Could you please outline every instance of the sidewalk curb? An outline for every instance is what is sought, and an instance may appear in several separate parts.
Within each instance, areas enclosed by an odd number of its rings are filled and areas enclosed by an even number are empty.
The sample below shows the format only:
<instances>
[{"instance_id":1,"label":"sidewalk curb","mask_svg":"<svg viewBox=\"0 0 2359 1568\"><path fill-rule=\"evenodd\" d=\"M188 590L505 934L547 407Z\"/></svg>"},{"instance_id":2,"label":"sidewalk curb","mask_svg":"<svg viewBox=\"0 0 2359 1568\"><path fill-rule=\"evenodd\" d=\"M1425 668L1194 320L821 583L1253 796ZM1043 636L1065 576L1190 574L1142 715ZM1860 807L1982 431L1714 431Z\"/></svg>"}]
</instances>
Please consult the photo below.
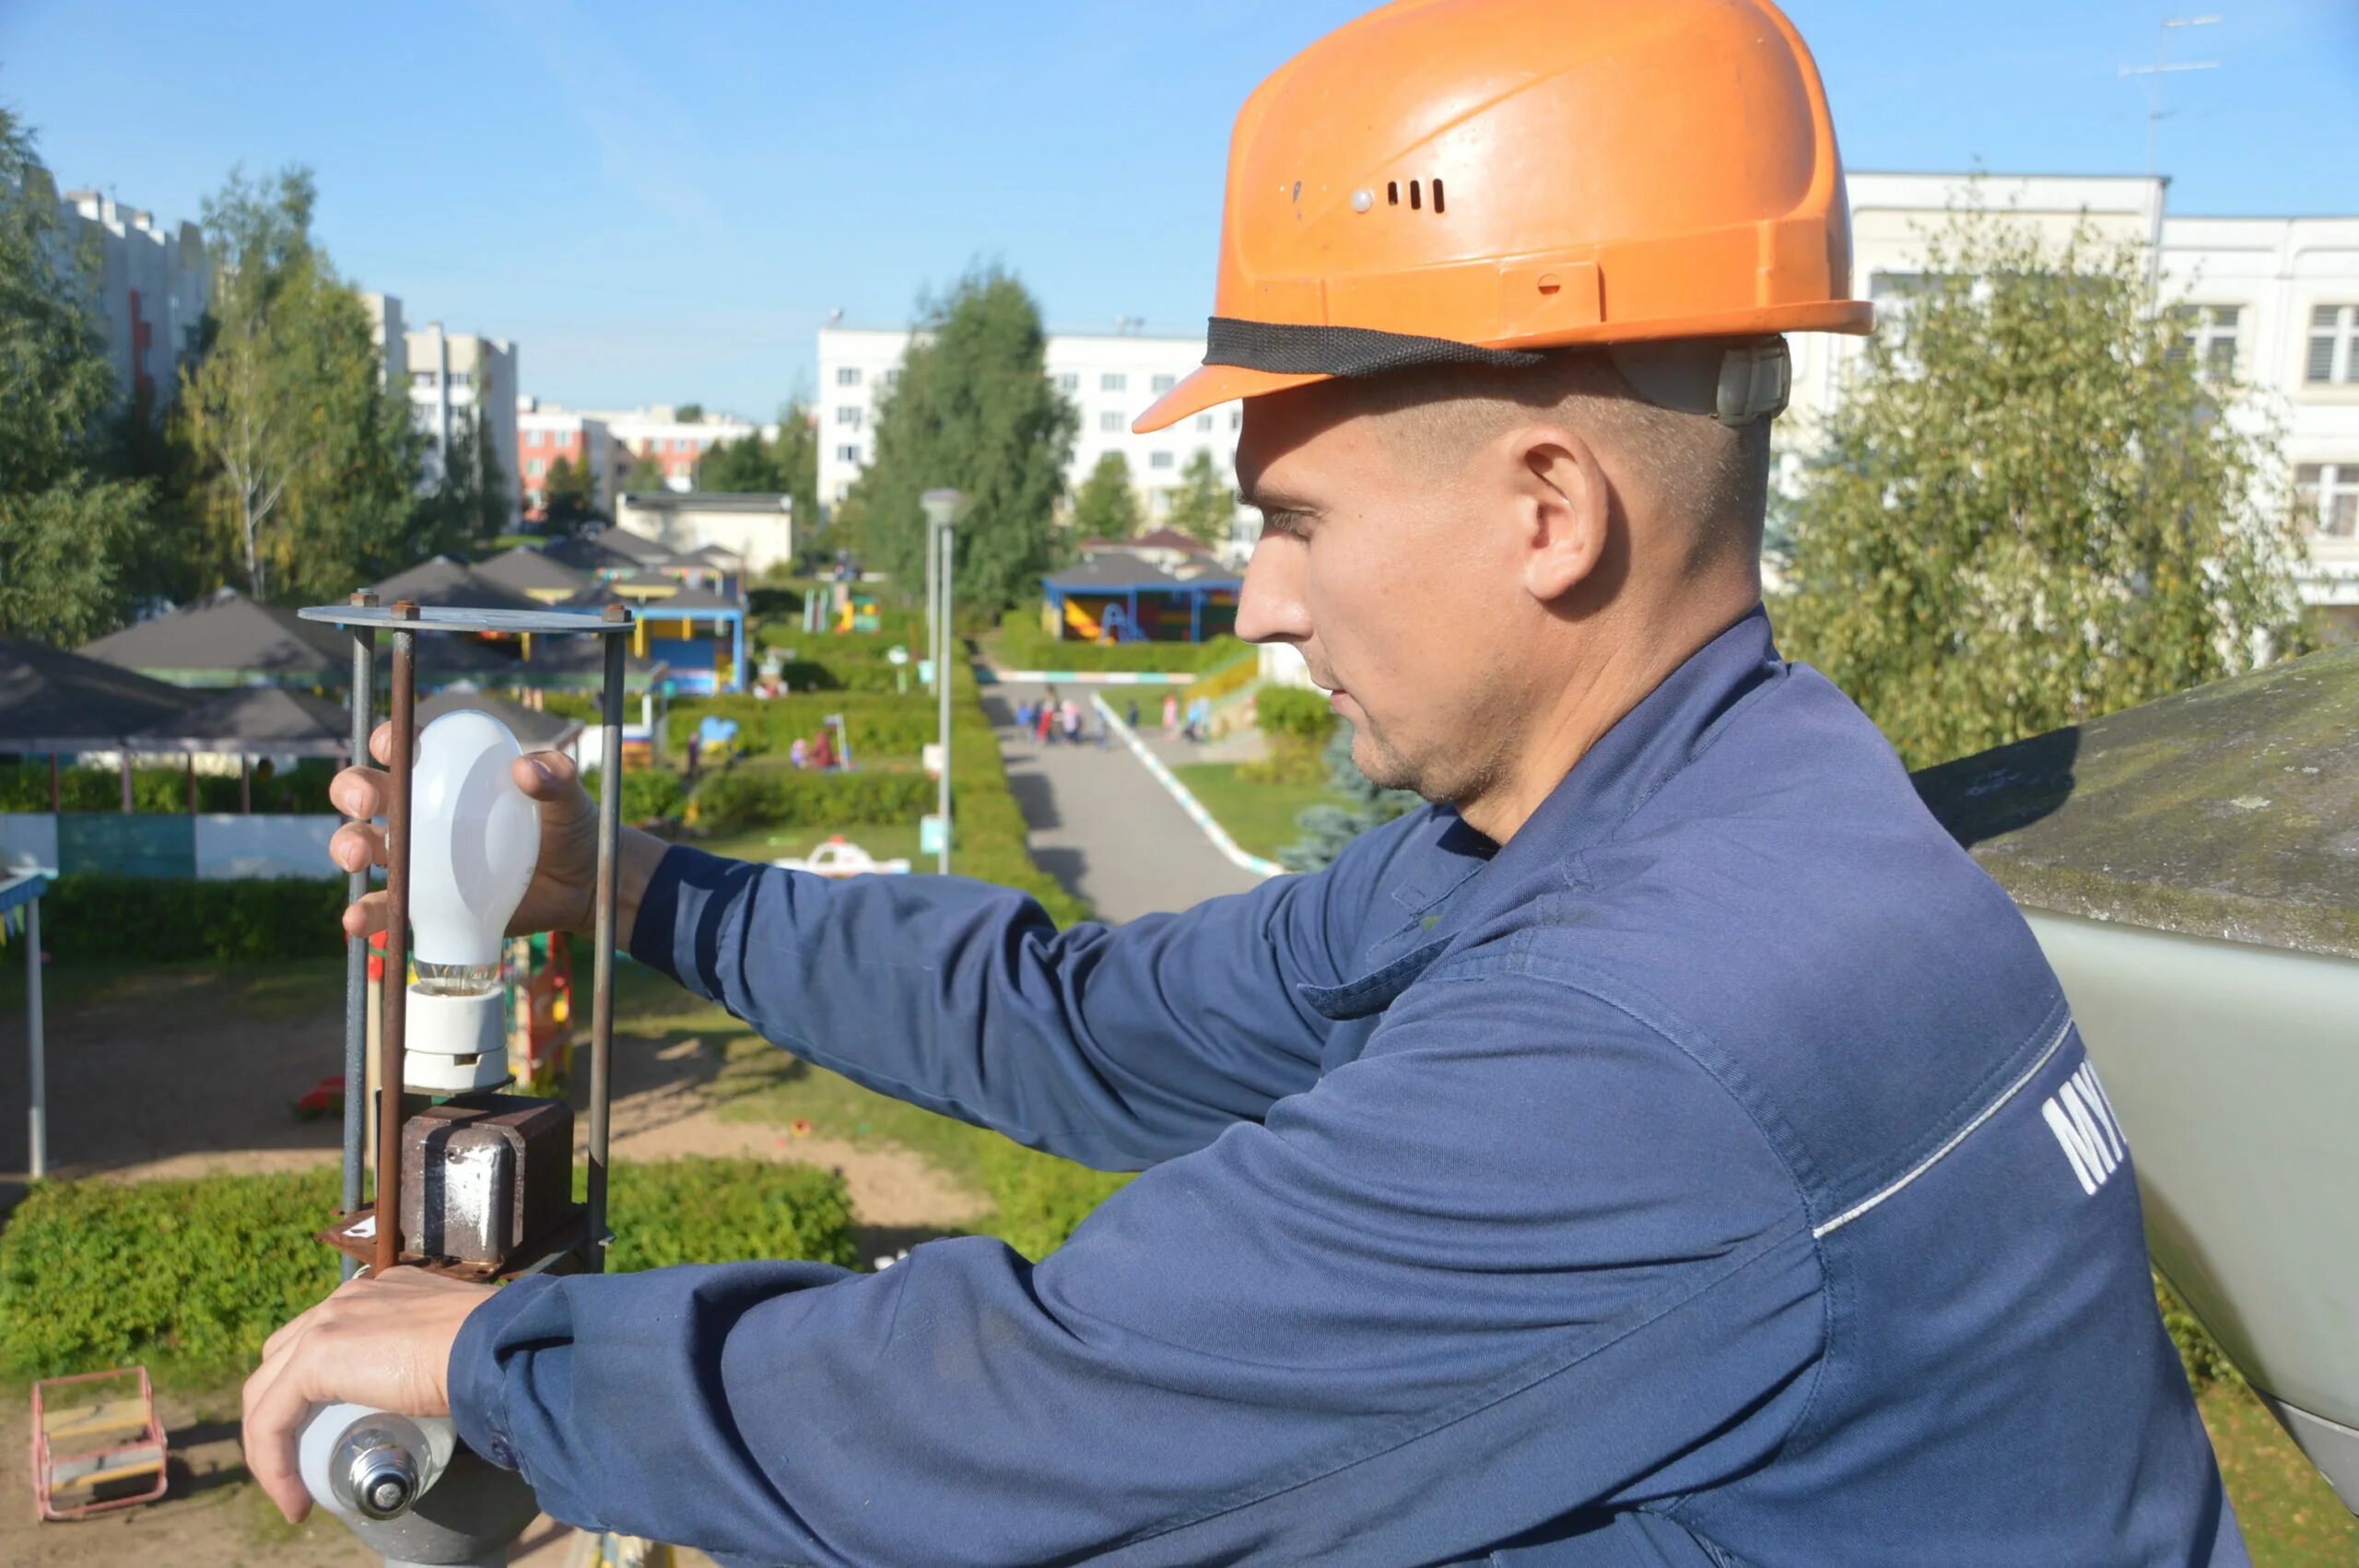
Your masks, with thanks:
<instances>
[{"instance_id":1,"label":"sidewalk curb","mask_svg":"<svg viewBox=\"0 0 2359 1568\"><path fill-rule=\"evenodd\" d=\"M1153 754L1102 696L1093 693L1091 701L1105 725L1145 766L1164 790L1183 809L1225 859L1247 872L1266 878L1288 873L1284 866L1243 850L1161 760Z\"/></svg>"}]
</instances>

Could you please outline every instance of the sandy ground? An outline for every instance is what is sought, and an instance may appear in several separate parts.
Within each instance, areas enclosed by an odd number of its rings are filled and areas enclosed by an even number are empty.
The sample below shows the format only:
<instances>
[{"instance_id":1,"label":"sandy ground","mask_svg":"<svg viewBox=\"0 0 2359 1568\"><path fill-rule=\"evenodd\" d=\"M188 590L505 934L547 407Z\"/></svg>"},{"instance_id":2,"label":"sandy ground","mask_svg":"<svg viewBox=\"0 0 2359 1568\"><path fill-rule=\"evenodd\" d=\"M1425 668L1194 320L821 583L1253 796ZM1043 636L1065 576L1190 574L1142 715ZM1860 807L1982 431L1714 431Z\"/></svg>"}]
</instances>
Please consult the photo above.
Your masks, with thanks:
<instances>
[{"instance_id":1,"label":"sandy ground","mask_svg":"<svg viewBox=\"0 0 2359 1568\"><path fill-rule=\"evenodd\" d=\"M137 1179L199 1175L208 1170L272 1171L335 1162L339 1123L294 1117L292 1101L340 1064L341 967L328 965L252 982L191 970L144 973L126 989L72 995L51 1009L48 1034L51 1169L58 1176ZM235 1394L196 1401L167 1395L159 1402L170 1437L170 1489L165 1500L75 1523L35 1524L29 1477L29 1404L21 1395L0 1401L0 1564L95 1568L137 1563L311 1568L378 1562L334 1522L288 1529L247 1480L238 1445ZM624 1161L698 1154L785 1158L840 1170L850 1188L865 1251L888 1254L905 1237L977 1219L983 1201L904 1149L871 1147L718 1117L705 1090L722 1069L725 1040L675 1030L651 1041L620 1032L616 1053L612 1153ZM0 1209L21 1194L27 1159L22 1010L0 1007ZM546 1519L527 1533L512 1560L521 1568L568 1568L576 1534ZM699 1568L710 1560L687 1552L681 1568Z\"/></svg>"}]
</instances>

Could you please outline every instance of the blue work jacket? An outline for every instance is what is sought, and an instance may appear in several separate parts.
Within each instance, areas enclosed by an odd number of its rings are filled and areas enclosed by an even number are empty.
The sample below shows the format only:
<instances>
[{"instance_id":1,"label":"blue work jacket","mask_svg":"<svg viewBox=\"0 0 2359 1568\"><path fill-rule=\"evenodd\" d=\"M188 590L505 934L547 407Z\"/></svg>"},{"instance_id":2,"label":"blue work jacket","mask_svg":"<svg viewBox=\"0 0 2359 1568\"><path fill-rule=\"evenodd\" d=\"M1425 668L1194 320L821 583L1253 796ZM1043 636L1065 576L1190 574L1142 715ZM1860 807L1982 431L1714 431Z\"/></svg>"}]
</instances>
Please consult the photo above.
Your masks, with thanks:
<instances>
[{"instance_id":1,"label":"blue work jacket","mask_svg":"<svg viewBox=\"0 0 2359 1568\"><path fill-rule=\"evenodd\" d=\"M2130 1155L2051 971L2011 902L1931 819L1876 729L1821 675L1778 659L1758 610L1698 651L1602 738L1504 848L1433 808L1362 837L1330 870L1124 926L1056 929L1025 895L957 878L826 879L671 849L641 905L632 952L799 1055L878 1090L1097 1166L1144 1171L1039 1265L984 1236L930 1242L880 1275L770 1261L513 1283L467 1319L449 1370L459 1430L478 1451L522 1471L555 1516L701 1547L730 1562L908 1565L1116 1563L2061 1565L2244 1562L2236 1520L2151 1290Z\"/></svg>"}]
</instances>

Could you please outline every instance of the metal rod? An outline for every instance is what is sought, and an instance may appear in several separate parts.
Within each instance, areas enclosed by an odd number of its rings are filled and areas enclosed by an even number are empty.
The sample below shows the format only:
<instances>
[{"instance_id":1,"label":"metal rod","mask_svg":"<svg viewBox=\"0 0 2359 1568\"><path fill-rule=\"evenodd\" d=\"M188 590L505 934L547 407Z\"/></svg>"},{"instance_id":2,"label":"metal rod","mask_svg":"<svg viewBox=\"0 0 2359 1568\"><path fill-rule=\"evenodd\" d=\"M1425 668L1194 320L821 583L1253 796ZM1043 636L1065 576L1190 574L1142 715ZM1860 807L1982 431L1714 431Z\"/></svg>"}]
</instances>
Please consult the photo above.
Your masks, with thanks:
<instances>
[{"instance_id":1,"label":"metal rod","mask_svg":"<svg viewBox=\"0 0 2359 1568\"><path fill-rule=\"evenodd\" d=\"M940 591L938 651L935 664L938 690L938 734L941 766L938 782L938 813L941 829L937 848L937 874L949 873L951 848L951 805L950 764L951 683L948 672L952 642L953 532L948 526L939 530L939 580Z\"/></svg>"},{"instance_id":2,"label":"metal rod","mask_svg":"<svg viewBox=\"0 0 2359 1568\"><path fill-rule=\"evenodd\" d=\"M415 746L415 631L396 630L393 636L390 764L391 786L387 814L387 920L384 956L384 1008L379 1063L377 1173L373 1272L381 1276L396 1265L400 1256L402 1097L405 1076L412 792ZM396 613L415 617L417 606L405 600L394 605Z\"/></svg>"},{"instance_id":3,"label":"metal rod","mask_svg":"<svg viewBox=\"0 0 2359 1568\"><path fill-rule=\"evenodd\" d=\"M45 1047L41 965L41 898L35 895L27 906L25 939L26 945L29 1071L29 1176L37 1181L46 1175L47 1162L45 1088Z\"/></svg>"},{"instance_id":4,"label":"metal rod","mask_svg":"<svg viewBox=\"0 0 2359 1568\"><path fill-rule=\"evenodd\" d=\"M363 1202L368 1119L367 1067L366 1063L368 937L347 938L344 1065L342 1212L358 1212ZM374 632L366 626L349 627L352 647L350 706L352 764L358 767L370 765L369 741L374 720ZM347 902L357 904L368 894L370 878L367 865L348 875ZM250 772L241 755L241 788L247 811L251 812ZM345 1253L342 1265L346 1279L358 1272L358 1259ZM366 591L353 595L354 605L373 606L377 596Z\"/></svg>"},{"instance_id":5,"label":"metal rod","mask_svg":"<svg viewBox=\"0 0 2359 1568\"><path fill-rule=\"evenodd\" d=\"M586 1192L588 1235L584 1266L589 1272L603 1272L605 1254L614 954L616 934L622 778L621 742L624 701L626 638L612 632L603 637L604 657L602 737L600 754L593 970L591 1028L590 1115ZM627 620L630 612L617 604L606 610L609 620Z\"/></svg>"}]
</instances>

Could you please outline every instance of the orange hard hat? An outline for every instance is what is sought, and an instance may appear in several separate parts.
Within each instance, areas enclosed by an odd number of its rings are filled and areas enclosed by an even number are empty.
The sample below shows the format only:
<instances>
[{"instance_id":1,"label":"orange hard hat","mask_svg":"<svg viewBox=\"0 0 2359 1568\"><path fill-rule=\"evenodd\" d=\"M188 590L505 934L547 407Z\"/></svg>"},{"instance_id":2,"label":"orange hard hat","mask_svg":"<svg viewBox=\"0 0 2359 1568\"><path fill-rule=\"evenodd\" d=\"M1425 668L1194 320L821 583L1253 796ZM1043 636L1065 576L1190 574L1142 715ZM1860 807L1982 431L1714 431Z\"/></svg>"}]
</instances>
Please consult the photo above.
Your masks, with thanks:
<instances>
[{"instance_id":1,"label":"orange hard hat","mask_svg":"<svg viewBox=\"0 0 2359 1568\"><path fill-rule=\"evenodd\" d=\"M1790 329L1866 333L1872 307L1850 298L1850 222L1834 132L1816 67L1794 27L1766 0L1398 0L1325 36L1267 77L1241 109L1231 140L1216 294L1205 362L1141 415L1133 430L1154 431L1214 404L1328 379L1436 363L1530 363L1537 348L1715 339L1744 344L1721 379L1720 407L1754 416L1783 404L1782 342L1771 365L1761 340Z\"/></svg>"}]
</instances>

